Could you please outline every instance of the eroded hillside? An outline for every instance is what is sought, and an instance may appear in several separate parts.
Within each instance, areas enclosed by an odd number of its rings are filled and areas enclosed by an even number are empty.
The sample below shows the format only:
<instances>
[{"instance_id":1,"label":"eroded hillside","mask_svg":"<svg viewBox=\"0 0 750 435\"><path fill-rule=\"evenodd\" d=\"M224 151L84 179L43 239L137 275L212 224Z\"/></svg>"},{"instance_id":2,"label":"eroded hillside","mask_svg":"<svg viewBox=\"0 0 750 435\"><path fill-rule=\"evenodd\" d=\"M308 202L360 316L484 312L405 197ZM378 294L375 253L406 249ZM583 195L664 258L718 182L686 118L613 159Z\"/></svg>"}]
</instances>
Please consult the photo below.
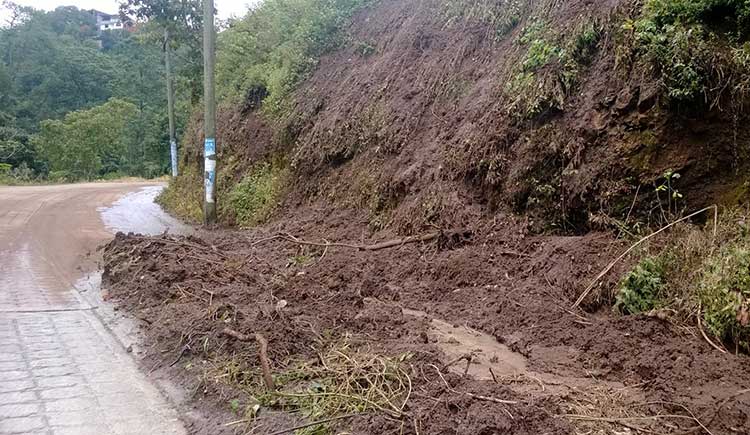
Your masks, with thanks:
<instances>
[{"instance_id":1,"label":"eroded hillside","mask_svg":"<svg viewBox=\"0 0 750 435\"><path fill-rule=\"evenodd\" d=\"M239 414L243 424L222 427L228 416L194 427L195 433L267 433L315 422L297 433L411 433L415 434L748 433L750 372L746 370L750 290L747 265L748 131L747 97L750 50L745 29L750 12L742 1L541 1L382 0L357 4L334 44L320 44L319 59L291 89L260 78L264 69L248 70L239 99L227 96L219 121L219 194L222 221L251 229L208 231L192 239L118 237L106 250L106 279L115 300L148 320L147 338L166 352L190 356L164 371L191 386L220 410ZM172 182L162 201L176 213L197 220L201 198L201 119L195 117L182 161L185 174ZM274 388L264 383L254 332L266 337ZM727 208L719 220L707 209L643 244L642 238L713 203ZM630 247L638 248L606 270L605 266Z\"/></svg>"}]
</instances>

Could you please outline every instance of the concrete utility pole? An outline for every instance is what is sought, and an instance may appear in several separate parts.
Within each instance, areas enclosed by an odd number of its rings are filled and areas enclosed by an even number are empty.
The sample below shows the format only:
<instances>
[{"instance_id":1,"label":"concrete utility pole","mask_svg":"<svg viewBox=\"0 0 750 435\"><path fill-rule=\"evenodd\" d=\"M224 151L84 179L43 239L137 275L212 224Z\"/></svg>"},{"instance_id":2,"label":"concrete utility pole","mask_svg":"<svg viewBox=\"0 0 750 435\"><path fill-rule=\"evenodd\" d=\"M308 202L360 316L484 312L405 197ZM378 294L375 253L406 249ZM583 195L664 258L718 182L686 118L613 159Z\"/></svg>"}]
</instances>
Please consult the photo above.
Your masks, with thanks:
<instances>
[{"instance_id":1,"label":"concrete utility pole","mask_svg":"<svg viewBox=\"0 0 750 435\"><path fill-rule=\"evenodd\" d=\"M175 130L174 96L174 87L171 69L170 36L168 28L165 28L164 33L164 45L165 67L167 86L168 118L169 124L170 148L172 176L174 177L178 176L177 153L177 146Z\"/></svg>"},{"instance_id":2,"label":"concrete utility pole","mask_svg":"<svg viewBox=\"0 0 750 435\"><path fill-rule=\"evenodd\" d=\"M204 179L205 189L204 212L204 224L212 224L216 222L216 168L217 164L216 149L216 130L215 125L216 111L214 73L215 53L214 0L203 0L204 50L204 101L205 105L204 120L205 141L204 146Z\"/></svg>"}]
</instances>

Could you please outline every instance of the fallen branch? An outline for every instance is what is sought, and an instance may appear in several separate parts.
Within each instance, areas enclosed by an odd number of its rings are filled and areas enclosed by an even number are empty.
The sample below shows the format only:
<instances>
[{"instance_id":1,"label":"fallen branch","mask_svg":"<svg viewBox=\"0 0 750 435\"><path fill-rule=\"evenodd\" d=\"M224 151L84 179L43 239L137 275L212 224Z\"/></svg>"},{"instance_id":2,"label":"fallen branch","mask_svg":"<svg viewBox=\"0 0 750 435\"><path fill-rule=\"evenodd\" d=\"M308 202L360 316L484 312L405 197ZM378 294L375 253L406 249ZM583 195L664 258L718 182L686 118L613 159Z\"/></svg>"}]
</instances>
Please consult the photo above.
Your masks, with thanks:
<instances>
[{"instance_id":1,"label":"fallen branch","mask_svg":"<svg viewBox=\"0 0 750 435\"><path fill-rule=\"evenodd\" d=\"M256 333L252 336L238 332L229 328L225 328L222 332L223 334L243 342L256 341L259 346L259 358L261 365L262 375L266 388L271 391L275 390L275 386L272 375L270 365L270 360L267 353L268 349L268 342L262 334Z\"/></svg>"},{"instance_id":2,"label":"fallen branch","mask_svg":"<svg viewBox=\"0 0 750 435\"><path fill-rule=\"evenodd\" d=\"M663 227L657 231L641 239L631 246L604 269L597 276L589 285L580 296L571 308L577 308L590 293L601 278L605 276L611 269L637 247L646 241L674 226L693 217L712 209L714 210L714 229L713 233L716 237L718 221L718 208L716 205L712 205L675 221Z\"/></svg>"},{"instance_id":3,"label":"fallen branch","mask_svg":"<svg viewBox=\"0 0 750 435\"><path fill-rule=\"evenodd\" d=\"M417 236L411 236L387 241L369 245L331 242L326 241L322 242L314 242L301 239L287 233L282 233L253 242L250 246L253 246L273 240L280 239L295 244L328 248L335 247L353 249L364 251L377 251L408 244L431 241L437 239L443 235L451 237L458 235L465 235L471 233L467 230L457 230L446 233L444 232L438 232ZM522 254L508 252L507 254L521 255Z\"/></svg>"}]
</instances>

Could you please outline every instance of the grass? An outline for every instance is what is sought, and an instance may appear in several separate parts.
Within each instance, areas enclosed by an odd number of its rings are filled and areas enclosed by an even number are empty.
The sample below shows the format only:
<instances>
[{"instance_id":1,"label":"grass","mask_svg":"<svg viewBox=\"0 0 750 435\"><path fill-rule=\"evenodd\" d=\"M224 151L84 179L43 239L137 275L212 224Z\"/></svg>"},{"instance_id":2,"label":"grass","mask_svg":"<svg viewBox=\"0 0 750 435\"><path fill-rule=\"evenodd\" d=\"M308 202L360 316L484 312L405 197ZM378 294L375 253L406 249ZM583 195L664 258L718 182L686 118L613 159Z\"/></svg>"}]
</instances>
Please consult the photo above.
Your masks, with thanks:
<instances>
[{"instance_id":1,"label":"grass","mask_svg":"<svg viewBox=\"0 0 750 435\"><path fill-rule=\"evenodd\" d=\"M156 199L157 203L174 215L186 221L196 223L201 221L203 216L202 206L203 202L203 178L199 168L193 166L185 165L181 169L181 174L177 177L172 179L167 187L159 195Z\"/></svg>"},{"instance_id":2,"label":"grass","mask_svg":"<svg viewBox=\"0 0 750 435\"><path fill-rule=\"evenodd\" d=\"M498 41L511 32L520 22L523 10L527 2L523 0L509 0L499 2L495 0L450 0L443 2L442 13L448 27L452 27L464 23L478 22L488 24L492 33L487 36L494 40Z\"/></svg>"},{"instance_id":3,"label":"grass","mask_svg":"<svg viewBox=\"0 0 750 435\"><path fill-rule=\"evenodd\" d=\"M282 191L287 175L287 171L284 165L280 163L261 163L250 170L240 182L233 185L226 196L226 200L219 203L221 220L233 223L242 228L253 227L266 221L277 206L279 196Z\"/></svg>"},{"instance_id":4,"label":"grass","mask_svg":"<svg viewBox=\"0 0 750 435\"><path fill-rule=\"evenodd\" d=\"M562 38L558 35L553 35L547 22L538 18L531 18L518 39L518 44L527 50L505 87L506 94L512 99L507 110L520 119L532 119L551 110L561 110L567 97L577 84L581 69L591 61L598 45L602 30L598 23L587 19L567 38Z\"/></svg>"},{"instance_id":5,"label":"grass","mask_svg":"<svg viewBox=\"0 0 750 435\"><path fill-rule=\"evenodd\" d=\"M206 376L206 381L223 383L240 389L250 398L244 408L248 427L260 422L255 420L259 409L269 409L291 413L311 422L349 415L375 412L398 418L404 415L405 406L411 395L411 379L402 366L411 356L407 354L392 358L382 356L363 348L353 348L348 337L326 344L318 343L315 349L317 356L314 360L303 360L293 361L280 368L275 368L274 379L277 391L268 391L263 387L260 370L244 361L235 359L216 365ZM297 435L327 434L331 428L329 422L295 431ZM239 402L230 402L231 409L242 409Z\"/></svg>"},{"instance_id":6,"label":"grass","mask_svg":"<svg viewBox=\"0 0 750 435\"><path fill-rule=\"evenodd\" d=\"M616 307L625 314L632 314L658 309L673 312L673 320L695 325L695 316L699 315L709 331L722 342L744 352L750 352L750 225L750 210L736 207L723 211L719 216L715 236L713 222L709 221L704 227L682 224L675 226L666 243L646 248L642 253L642 258L636 266L625 274L616 295Z\"/></svg>"}]
</instances>

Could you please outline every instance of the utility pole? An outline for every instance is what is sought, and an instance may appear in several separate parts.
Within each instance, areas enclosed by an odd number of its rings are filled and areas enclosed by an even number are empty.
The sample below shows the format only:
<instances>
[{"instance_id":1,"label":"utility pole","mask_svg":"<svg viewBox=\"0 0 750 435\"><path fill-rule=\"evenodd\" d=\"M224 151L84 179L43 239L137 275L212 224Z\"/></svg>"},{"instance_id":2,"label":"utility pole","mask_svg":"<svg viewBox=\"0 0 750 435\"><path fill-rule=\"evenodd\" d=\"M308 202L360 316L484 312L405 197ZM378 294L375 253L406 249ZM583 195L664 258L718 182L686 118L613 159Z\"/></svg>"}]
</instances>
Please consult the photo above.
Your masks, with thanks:
<instances>
[{"instance_id":1,"label":"utility pole","mask_svg":"<svg viewBox=\"0 0 750 435\"><path fill-rule=\"evenodd\" d=\"M167 87L168 118L169 124L170 149L172 176L176 177L178 176L177 151L177 146L175 130L174 96L174 86L171 69L170 36L168 27L165 27L164 34L164 46L165 68Z\"/></svg>"},{"instance_id":2,"label":"utility pole","mask_svg":"<svg viewBox=\"0 0 750 435\"><path fill-rule=\"evenodd\" d=\"M216 168L217 164L216 147L216 130L215 125L216 111L214 73L215 53L214 0L203 0L204 51L204 101L205 105L204 122L205 141L204 146L204 179L205 189L204 212L204 224L212 224L216 222Z\"/></svg>"}]
</instances>

